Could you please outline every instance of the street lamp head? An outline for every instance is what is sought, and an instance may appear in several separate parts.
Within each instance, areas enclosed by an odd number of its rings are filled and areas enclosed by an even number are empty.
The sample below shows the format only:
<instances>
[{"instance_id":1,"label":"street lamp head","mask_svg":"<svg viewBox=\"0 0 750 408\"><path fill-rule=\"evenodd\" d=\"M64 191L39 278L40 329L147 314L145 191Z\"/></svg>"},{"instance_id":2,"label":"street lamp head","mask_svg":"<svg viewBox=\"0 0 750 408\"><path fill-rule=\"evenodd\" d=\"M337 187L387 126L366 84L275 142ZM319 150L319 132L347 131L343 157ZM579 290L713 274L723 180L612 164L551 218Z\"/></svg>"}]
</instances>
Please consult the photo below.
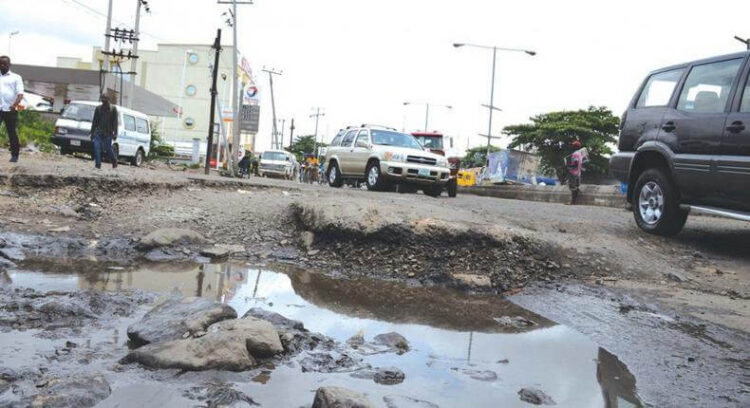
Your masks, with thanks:
<instances>
[{"instance_id":1,"label":"street lamp head","mask_svg":"<svg viewBox=\"0 0 750 408\"><path fill-rule=\"evenodd\" d=\"M410 105L410 102L403 102L404 107L405 106Z\"/></svg>"},{"instance_id":2,"label":"street lamp head","mask_svg":"<svg viewBox=\"0 0 750 408\"><path fill-rule=\"evenodd\" d=\"M454 108L450 105L446 105L446 109L447 108L452 110Z\"/></svg>"},{"instance_id":3,"label":"street lamp head","mask_svg":"<svg viewBox=\"0 0 750 408\"><path fill-rule=\"evenodd\" d=\"M531 56L535 56L537 52L529 50L525 50L524 52Z\"/></svg>"},{"instance_id":4,"label":"street lamp head","mask_svg":"<svg viewBox=\"0 0 750 408\"><path fill-rule=\"evenodd\" d=\"M458 48L462 47L466 44L460 43L455 43L454 42L453 47Z\"/></svg>"}]
</instances>

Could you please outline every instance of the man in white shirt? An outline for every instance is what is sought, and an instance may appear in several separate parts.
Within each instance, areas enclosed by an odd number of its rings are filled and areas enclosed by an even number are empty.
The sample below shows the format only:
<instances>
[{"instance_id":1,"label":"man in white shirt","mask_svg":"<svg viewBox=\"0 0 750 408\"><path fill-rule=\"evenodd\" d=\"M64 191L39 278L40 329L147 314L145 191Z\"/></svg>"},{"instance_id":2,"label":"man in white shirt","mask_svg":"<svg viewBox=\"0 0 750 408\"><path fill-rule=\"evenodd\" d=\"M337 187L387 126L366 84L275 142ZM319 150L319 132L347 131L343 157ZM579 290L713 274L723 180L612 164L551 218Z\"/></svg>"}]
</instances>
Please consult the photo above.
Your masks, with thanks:
<instances>
[{"instance_id":1,"label":"man in white shirt","mask_svg":"<svg viewBox=\"0 0 750 408\"><path fill-rule=\"evenodd\" d=\"M10 71L11 61L8 56L0 56L0 124L5 123L6 128L10 143L11 157L10 162L18 162L20 146L16 130L18 115L17 109L23 99L24 87L21 76Z\"/></svg>"}]
</instances>

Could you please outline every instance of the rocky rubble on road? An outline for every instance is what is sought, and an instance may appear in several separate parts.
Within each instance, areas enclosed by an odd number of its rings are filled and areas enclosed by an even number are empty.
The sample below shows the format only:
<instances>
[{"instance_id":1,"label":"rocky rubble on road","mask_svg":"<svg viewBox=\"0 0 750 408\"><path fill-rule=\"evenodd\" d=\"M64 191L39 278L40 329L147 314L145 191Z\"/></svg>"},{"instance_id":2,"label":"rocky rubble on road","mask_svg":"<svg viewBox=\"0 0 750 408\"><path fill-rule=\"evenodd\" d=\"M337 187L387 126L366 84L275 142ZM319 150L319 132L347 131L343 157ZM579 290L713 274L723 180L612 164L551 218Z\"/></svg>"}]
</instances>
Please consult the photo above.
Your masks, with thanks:
<instances>
[{"instance_id":1,"label":"rocky rubble on road","mask_svg":"<svg viewBox=\"0 0 750 408\"><path fill-rule=\"evenodd\" d=\"M556 405L555 401L550 397L542 391L536 388L522 388L518 393L520 399L525 402L536 405Z\"/></svg>"},{"instance_id":2,"label":"rocky rubble on road","mask_svg":"<svg viewBox=\"0 0 750 408\"><path fill-rule=\"evenodd\" d=\"M205 298L173 296L150 311L139 321L128 327L127 335L134 344L139 345L180 339L192 336L200 332L204 332L210 325L223 320L237 318L237 313L230 307Z\"/></svg>"},{"instance_id":3,"label":"rocky rubble on road","mask_svg":"<svg viewBox=\"0 0 750 408\"><path fill-rule=\"evenodd\" d=\"M373 406L369 401L365 395L342 387L321 387L316 392L312 408L372 408Z\"/></svg>"},{"instance_id":4,"label":"rocky rubble on road","mask_svg":"<svg viewBox=\"0 0 750 408\"><path fill-rule=\"evenodd\" d=\"M74 376L44 378L37 382L34 390L30 390L28 395L24 396L19 400L6 403L3 407L12 408L66 408L70 407L85 408L92 407L109 396L111 392L110 386L103 375L85 376Z\"/></svg>"},{"instance_id":5,"label":"rocky rubble on road","mask_svg":"<svg viewBox=\"0 0 750 408\"><path fill-rule=\"evenodd\" d=\"M249 396L242 392L234 389L231 385L225 384L209 384L199 387L193 387L183 394L186 398L194 400L205 402L205 408L245 408L260 405Z\"/></svg>"},{"instance_id":6,"label":"rocky rubble on road","mask_svg":"<svg viewBox=\"0 0 750 408\"><path fill-rule=\"evenodd\" d=\"M58 329L69 328L76 329L105 318L130 316L139 306L152 300L152 296L138 291L124 292L42 292L27 288L0 288L0 330L12 330L41 329L51 331Z\"/></svg>"}]
</instances>

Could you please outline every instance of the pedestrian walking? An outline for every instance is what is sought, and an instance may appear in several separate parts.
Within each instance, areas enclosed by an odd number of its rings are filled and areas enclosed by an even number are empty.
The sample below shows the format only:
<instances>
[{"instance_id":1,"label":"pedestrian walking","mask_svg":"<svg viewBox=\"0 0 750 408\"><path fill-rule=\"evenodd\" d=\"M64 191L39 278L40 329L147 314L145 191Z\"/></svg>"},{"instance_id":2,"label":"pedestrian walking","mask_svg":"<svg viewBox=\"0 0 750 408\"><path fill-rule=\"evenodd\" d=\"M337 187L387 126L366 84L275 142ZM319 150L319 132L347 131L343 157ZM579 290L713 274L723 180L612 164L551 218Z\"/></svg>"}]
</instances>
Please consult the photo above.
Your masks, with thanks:
<instances>
[{"instance_id":1,"label":"pedestrian walking","mask_svg":"<svg viewBox=\"0 0 750 408\"><path fill-rule=\"evenodd\" d=\"M588 153L586 148L583 148L580 140L576 140L571 143L571 147L573 151L570 155L565 158L565 164L569 173L568 178L568 185L571 192L571 205L576 205L578 202L578 198L580 189L582 173L584 164L588 161Z\"/></svg>"},{"instance_id":2,"label":"pedestrian walking","mask_svg":"<svg viewBox=\"0 0 750 408\"><path fill-rule=\"evenodd\" d=\"M107 95L103 93L100 98L101 104L95 110L91 128L91 139L93 143L95 166L99 170L101 167L101 159L102 150L104 150L113 167L117 169L117 158L114 152L112 142L116 141L118 126L118 112L115 106L111 104Z\"/></svg>"},{"instance_id":3,"label":"pedestrian walking","mask_svg":"<svg viewBox=\"0 0 750 408\"><path fill-rule=\"evenodd\" d=\"M16 163L19 158L20 145L17 133L18 111L19 106L23 99L24 93L24 86L21 76L10 71L11 61L8 56L0 56L0 123L4 123L5 125L9 140L11 156L10 162Z\"/></svg>"}]
</instances>

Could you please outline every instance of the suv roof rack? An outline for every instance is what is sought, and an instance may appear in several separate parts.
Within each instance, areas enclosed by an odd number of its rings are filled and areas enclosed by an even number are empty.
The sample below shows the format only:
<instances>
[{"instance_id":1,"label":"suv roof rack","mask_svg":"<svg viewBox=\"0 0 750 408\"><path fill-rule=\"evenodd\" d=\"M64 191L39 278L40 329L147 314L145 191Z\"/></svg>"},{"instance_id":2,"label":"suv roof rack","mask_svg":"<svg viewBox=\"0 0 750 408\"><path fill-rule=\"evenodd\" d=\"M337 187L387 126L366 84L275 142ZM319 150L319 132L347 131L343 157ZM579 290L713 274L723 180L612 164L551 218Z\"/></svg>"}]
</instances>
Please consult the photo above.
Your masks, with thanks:
<instances>
[{"instance_id":1,"label":"suv roof rack","mask_svg":"<svg viewBox=\"0 0 750 408\"><path fill-rule=\"evenodd\" d=\"M367 127L374 127L381 128L394 131L397 131L397 129L388 126L373 124L362 124L361 126L362 128Z\"/></svg>"}]
</instances>

